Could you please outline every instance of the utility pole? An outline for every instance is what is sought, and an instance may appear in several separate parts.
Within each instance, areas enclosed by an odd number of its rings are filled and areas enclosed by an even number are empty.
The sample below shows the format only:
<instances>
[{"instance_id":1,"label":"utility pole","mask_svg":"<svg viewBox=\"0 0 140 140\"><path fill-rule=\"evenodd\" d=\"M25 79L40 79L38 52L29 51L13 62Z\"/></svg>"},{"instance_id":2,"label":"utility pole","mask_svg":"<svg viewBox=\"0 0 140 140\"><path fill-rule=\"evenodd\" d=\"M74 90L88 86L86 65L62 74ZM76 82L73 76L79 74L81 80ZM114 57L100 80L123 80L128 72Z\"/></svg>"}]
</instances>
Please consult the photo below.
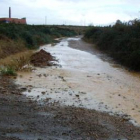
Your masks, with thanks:
<instances>
[{"instance_id":1,"label":"utility pole","mask_svg":"<svg viewBox=\"0 0 140 140\"><path fill-rule=\"evenodd\" d=\"M47 16L45 16L45 25L47 25Z\"/></svg>"}]
</instances>

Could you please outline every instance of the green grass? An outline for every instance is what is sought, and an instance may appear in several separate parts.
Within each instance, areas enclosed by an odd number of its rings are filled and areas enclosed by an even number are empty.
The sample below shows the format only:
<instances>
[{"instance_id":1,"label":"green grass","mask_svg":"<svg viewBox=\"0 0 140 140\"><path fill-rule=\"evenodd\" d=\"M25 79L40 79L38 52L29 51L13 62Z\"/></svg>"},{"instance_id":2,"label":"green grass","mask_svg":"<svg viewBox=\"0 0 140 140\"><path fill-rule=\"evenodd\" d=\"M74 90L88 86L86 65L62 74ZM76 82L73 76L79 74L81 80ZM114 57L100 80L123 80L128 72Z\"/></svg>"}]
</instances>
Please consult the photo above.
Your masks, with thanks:
<instances>
[{"instance_id":1,"label":"green grass","mask_svg":"<svg viewBox=\"0 0 140 140\"><path fill-rule=\"evenodd\" d=\"M29 50L31 51L28 50L23 52L22 52L14 54L15 55L11 55L3 59L0 59L0 66L4 67L5 68L11 68L17 71L19 71L25 68L23 67L26 65L30 65L30 58L33 53L33 51Z\"/></svg>"},{"instance_id":2,"label":"green grass","mask_svg":"<svg viewBox=\"0 0 140 140\"><path fill-rule=\"evenodd\" d=\"M4 68L0 68L0 72L2 76L16 76L17 75L15 70L13 68L7 67L2 67Z\"/></svg>"}]
</instances>

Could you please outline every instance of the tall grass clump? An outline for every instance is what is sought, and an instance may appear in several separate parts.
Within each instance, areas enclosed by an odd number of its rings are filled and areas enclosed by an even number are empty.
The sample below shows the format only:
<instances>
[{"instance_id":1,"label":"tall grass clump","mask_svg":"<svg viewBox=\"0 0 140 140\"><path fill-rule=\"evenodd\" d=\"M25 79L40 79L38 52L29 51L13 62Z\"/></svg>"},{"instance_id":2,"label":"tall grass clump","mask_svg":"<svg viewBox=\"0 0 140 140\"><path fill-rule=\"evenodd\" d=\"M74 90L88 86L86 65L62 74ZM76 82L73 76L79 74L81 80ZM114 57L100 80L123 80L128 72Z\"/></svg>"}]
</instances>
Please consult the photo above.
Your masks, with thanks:
<instances>
[{"instance_id":1,"label":"tall grass clump","mask_svg":"<svg viewBox=\"0 0 140 140\"><path fill-rule=\"evenodd\" d=\"M15 41L14 41L10 39L5 39L7 40L3 39L4 40L0 39L0 59L4 58L10 55L21 52L27 50L25 43L23 40L19 39Z\"/></svg>"},{"instance_id":2,"label":"tall grass clump","mask_svg":"<svg viewBox=\"0 0 140 140\"><path fill-rule=\"evenodd\" d=\"M2 75L15 75L16 71L29 70L31 70L30 63L30 58L33 53L33 51L24 51L26 52L22 52L12 55L10 55L10 56L0 60L0 71Z\"/></svg>"}]
</instances>

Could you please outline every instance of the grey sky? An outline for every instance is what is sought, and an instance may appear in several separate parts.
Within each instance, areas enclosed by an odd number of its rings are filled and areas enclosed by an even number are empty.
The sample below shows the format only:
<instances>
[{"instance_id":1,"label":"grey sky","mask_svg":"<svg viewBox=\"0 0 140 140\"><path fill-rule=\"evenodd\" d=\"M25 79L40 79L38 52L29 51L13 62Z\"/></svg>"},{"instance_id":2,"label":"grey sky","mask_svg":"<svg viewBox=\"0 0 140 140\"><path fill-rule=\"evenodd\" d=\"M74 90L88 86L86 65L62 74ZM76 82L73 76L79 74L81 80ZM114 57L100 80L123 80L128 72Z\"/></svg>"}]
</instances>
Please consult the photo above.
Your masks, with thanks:
<instances>
[{"instance_id":1,"label":"grey sky","mask_svg":"<svg viewBox=\"0 0 140 140\"><path fill-rule=\"evenodd\" d=\"M8 11L9 5L12 9L12 17L23 18L21 17L26 17L27 19L27 23L30 24L45 24L45 16L47 20L47 24L61 24L86 25L92 24L97 25L104 25L111 24L117 20L118 19L125 21L131 20L135 18L139 18L140 16L140 0L87 0L9 0L0 0L0 17L8 17Z\"/></svg>"}]
</instances>

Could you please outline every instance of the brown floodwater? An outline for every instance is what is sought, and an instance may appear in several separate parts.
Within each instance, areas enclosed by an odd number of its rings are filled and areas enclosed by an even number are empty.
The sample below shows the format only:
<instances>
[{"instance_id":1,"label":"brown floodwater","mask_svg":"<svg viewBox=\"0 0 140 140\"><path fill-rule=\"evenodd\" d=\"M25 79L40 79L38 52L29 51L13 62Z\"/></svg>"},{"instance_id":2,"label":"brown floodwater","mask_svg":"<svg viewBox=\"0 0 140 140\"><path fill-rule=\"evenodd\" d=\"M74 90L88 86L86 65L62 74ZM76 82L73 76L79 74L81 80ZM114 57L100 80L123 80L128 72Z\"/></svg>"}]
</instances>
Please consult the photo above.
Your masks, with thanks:
<instances>
[{"instance_id":1,"label":"brown floodwater","mask_svg":"<svg viewBox=\"0 0 140 140\"><path fill-rule=\"evenodd\" d=\"M18 77L15 82L23 87L27 87L27 91L22 93L33 99L40 101L44 101L48 99L52 102L58 102L62 105L66 105L82 107L90 109L96 109L96 110L109 112L110 114L114 114L127 115L135 125L140 125L140 74L128 71L119 65L103 59L99 56L101 56L97 50L95 53L90 53L83 50L74 49L71 45L82 45L85 47L90 44L85 43L79 38L66 38L59 43L54 46L49 45L45 45L40 48L49 52L53 55L59 60L58 63L61 66L56 66L44 68L37 68L32 72L19 72ZM69 41L73 41L73 44L69 43Z\"/></svg>"}]
</instances>

